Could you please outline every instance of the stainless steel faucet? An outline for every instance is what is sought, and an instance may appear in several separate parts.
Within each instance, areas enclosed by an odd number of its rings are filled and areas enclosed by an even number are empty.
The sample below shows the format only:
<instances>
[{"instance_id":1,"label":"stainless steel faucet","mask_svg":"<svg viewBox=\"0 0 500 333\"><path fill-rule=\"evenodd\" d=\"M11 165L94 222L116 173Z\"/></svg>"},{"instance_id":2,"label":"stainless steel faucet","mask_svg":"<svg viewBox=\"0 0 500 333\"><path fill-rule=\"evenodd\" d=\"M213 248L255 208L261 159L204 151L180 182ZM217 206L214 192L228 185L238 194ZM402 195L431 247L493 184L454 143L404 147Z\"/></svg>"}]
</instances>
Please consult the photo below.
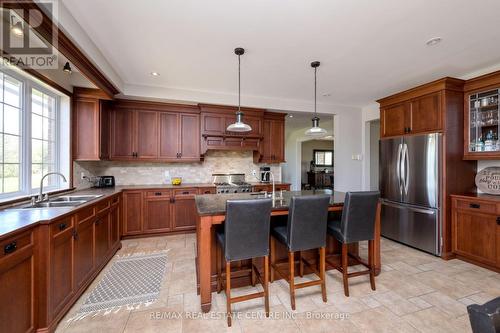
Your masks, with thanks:
<instances>
[{"instance_id":1,"label":"stainless steel faucet","mask_svg":"<svg viewBox=\"0 0 500 333\"><path fill-rule=\"evenodd\" d=\"M270 171L265 171L263 175L269 174L271 178L272 182L272 199L274 202L275 198L275 180L273 172L269 170ZM259 178L257 177L256 177L257 179Z\"/></svg>"},{"instance_id":2,"label":"stainless steel faucet","mask_svg":"<svg viewBox=\"0 0 500 333\"><path fill-rule=\"evenodd\" d=\"M36 201L37 202L41 202L45 200L48 200L48 195L47 193L44 199L43 192L43 182L46 177L50 175L57 175L61 176L64 182L68 182L67 181L65 177L62 173L56 172L49 172L42 177L40 183L40 188L38 197Z\"/></svg>"}]
</instances>

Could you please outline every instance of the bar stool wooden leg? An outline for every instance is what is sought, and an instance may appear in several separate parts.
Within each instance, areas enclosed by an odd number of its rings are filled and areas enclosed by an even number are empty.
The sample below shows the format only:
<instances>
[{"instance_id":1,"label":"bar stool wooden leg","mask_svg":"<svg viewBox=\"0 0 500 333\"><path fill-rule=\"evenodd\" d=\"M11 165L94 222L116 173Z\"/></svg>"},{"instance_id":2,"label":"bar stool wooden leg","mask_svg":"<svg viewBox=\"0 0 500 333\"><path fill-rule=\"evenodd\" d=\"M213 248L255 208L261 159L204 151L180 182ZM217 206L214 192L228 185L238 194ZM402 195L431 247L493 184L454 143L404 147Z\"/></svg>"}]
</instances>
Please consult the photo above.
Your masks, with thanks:
<instances>
[{"instance_id":1,"label":"bar stool wooden leg","mask_svg":"<svg viewBox=\"0 0 500 333\"><path fill-rule=\"evenodd\" d=\"M302 256L302 251L298 251L299 268L299 276L302 277L303 277L304 265L303 267Z\"/></svg>"},{"instance_id":2,"label":"bar stool wooden leg","mask_svg":"<svg viewBox=\"0 0 500 333\"><path fill-rule=\"evenodd\" d=\"M264 287L265 307L266 317L269 317L269 311L270 313L269 306L269 279L269 260L268 256L264 256L264 284L263 289Z\"/></svg>"},{"instance_id":3,"label":"bar stool wooden leg","mask_svg":"<svg viewBox=\"0 0 500 333\"><path fill-rule=\"evenodd\" d=\"M342 243L342 248L341 253L342 251L341 258L342 272L343 276L344 292L346 297L350 296L349 295L348 284L348 245L344 243Z\"/></svg>"},{"instance_id":4,"label":"bar stool wooden leg","mask_svg":"<svg viewBox=\"0 0 500 333\"><path fill-rule=\"evenodd\" d=\"M321 286L322 296L323 302L327 302L326 286L325 275L325 247L321 247L319 250L320 258L319 267L320 265L320 271L319 269L320 274Z\"/></svg>"},{"instance_id":5,"label":"bar stool wooden leg","mask_svg":"<svg viewBox=\"0 0 500 333\"><path fill-rule=\"evenodd\" d=\"M231 303L230 280L230 262L226 262L226 295L227 315L227 323L229 327L231 327L232 321Z\"/></svg>"},{"instance_id":6,"label":"bar stool wooden leg","mask_svg":"<svg viewBox=\"0 0 500 333\"><path fill-rule=\"evenodd\" d=\"M295 267L294 258L294 253L290 250L288 254L289 260L289 268L290 272L289 277L290 295L291 305L292 310L295 310L295 294L294 275L295 277L294 270L294 265Z\"/></svg>"},{"instance_id":7,"label":"bar stool wooden leg","mask_svg":"<svg viewBox=\"0 0 500 333\"><path fill-rule=\"evenodd\" d=\"M376 290L375 283L375 276L374 257L375 256L374 249L374 241L369 239L368 244L368 257L370 273L370 280L371 288L372 290Z\"/></svg>"},{"instance_id":8,"label":"bar stool wooden leg","mask_svg":"<svg viewBox=\"0 0 500 333\"><path fill-rule=\"evenodd\" d=\"M216 258L217 278L217 293L220 293L222 289L222 266L222 257L221 252L222 252L220 247L218 243L216 246Z\"/></svg>"},{"instance_id":9,"label":"bar stool wooden leg","mask_svg":"<svg viewBox=\"0 0 500 333\"><path fill-rule=\"evenodd\" d=\"M255 287L256 281L255 266L255 258L252 258L251 261L251 283L253 287Z\"/></svg>"},{"instance_id":10,"label":"bar stool wooden leg","mask_svg":"<svg viewBox=\"0 0 500 333\"><path fill-rule=\"evenodd\" d=\"M270 236L270 277L270 281L271 283L274 282L274 266L273 266L275 263L275 252L276 242L274 238L275 237Z\"/></svg>"}]
</instances>

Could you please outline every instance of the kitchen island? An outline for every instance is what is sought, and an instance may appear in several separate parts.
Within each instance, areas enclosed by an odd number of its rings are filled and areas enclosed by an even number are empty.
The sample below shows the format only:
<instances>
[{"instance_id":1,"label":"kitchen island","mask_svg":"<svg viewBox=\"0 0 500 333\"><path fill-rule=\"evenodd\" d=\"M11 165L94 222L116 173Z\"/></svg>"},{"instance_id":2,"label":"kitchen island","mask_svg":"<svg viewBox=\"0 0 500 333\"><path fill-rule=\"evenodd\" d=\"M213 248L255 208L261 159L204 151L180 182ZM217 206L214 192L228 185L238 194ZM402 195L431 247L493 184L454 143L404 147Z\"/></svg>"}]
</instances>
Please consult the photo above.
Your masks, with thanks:
<instances>
[{"instance_id":1,"label":"kitchen island","mask_svg":"<svg viewBox=\"0 0 500 333\"><path fill-rule=\"evenodd\" d=\"M225 219L226 201L233 199L255 199L264 198L264 194L252 193L241 193L237 194L219 194L197 195L195 198L198 215L196 233L197 231L197 257L196 261L198 290L200 297L202 312L210 312L211 304L211 293L216 290L216 259L215 252L217 244L214 235L215 227L223 223ZM284 192L283 197L274 199L271 216L279 216L288 215L288 209L291 198L294 196L330 194L330 200L329 210L332 214L341 213L346 193L329 190L313 190L311 191L298 191ZM231 262L232 276L232 286L239 287L251 284L250 260ZM377 218L375 224L375 260L376 274L380 273L381 264L380 259L380 203L377 210ZM326 248L327 256L332 256L331 262L338 262L341 246L338 242L331 237L327 237L327 244ZM278 262L287 258L287 251L285 247L280 245L276 250ZM302 256L312 262L316 261L316 251L303 251ZM359 258L358 244L349 244L349 253L354 257ZM262 267L262 259L258 258L257 266ZM327 270L335 268L327 263ZM305 269L306 274L312 272Z\"/></svg>"}]
</instances>

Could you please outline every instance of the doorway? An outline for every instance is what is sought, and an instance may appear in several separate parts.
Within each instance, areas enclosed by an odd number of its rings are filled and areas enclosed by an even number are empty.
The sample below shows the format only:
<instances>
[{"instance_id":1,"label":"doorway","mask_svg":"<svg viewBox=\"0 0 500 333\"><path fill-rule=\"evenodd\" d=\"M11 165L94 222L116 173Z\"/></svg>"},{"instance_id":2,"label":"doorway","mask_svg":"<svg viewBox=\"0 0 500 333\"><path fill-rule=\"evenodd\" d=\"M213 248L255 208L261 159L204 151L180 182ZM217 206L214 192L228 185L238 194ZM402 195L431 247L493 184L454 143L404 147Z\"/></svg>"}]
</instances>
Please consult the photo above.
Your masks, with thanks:
<instances>
[{"instance_id":1,"label":"doorway","mask_svg":"<svg viewBox=\"0 0 500 333\"><path fill-rule=\"evenodd\" d=\"M370 154L370 190L379 190L379 151L380 129L380 120L377 119L370 122Z\"/></svg>"}]
</instances>

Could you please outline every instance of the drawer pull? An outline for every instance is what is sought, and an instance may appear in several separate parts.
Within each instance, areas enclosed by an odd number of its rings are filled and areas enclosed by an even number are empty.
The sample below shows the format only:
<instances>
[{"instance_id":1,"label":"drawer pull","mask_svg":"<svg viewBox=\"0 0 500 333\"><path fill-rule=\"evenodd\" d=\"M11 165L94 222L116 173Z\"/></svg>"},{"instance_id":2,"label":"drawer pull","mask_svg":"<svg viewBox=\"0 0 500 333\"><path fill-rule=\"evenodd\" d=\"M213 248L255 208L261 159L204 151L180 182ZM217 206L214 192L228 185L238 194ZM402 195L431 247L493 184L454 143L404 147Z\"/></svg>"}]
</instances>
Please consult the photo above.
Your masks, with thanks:
<instances>
[{"instance_id":1,"label":"drawer pull","mask_svg":"<svg viewBox=\"0 0 500 333\"><path fill-rule=\"evenodd\" d=\"M160 192L155 192L155 196L160 196L163 194Z\"/></svg>"},{"instance_id":2,"label":"drawer pull","mask_svg":"<svg viewBox=\"0 0 500 333\"><path fill-rule=\"evenodd\" d=\"M499 224L500 226L500 217L497 217L496 221L498 226Z\"/></svg>"},{"instance_id":3,"label":"drawer pull","mask_svg":"<svg viewBox=\"0 0 500 333\"><path fill-rule=\"evenodd\" d=\"M185 191L183 192L181 193L183 194L189 194L189 191Z\"/></svg>"},{"instance_id":4,"label":"drawer pull","mask_svg":"<svg viewBox=\"0 0 500 333\"><path fill-rule=\"evenodd\" d=\"M95 225L99 225L102 221L103 220L99 219L95 221Z\"/></svg>"},{"instance_id":5,"label":"drawer pull","mask_svg":"<svg viewBox=\"0 0 500 333\"><path fill-rule=\"evenodd\" d=\"M60 223L58 227L61 232L63 230L66 229L67 225L66 223Z\"/></svg>"},{"instance_id":6,"label":"drawer pull","mask_svg":"<svg viewBox=\"0 0 500 333\"><path fill-rule=\"evenodd\" d=\"M208 190L203 193L205 194L209 194L212 192Z\"/></svg>"},{"instance_id":7,"label":"drawer pull","mask_svg":"<svg viewBox=\"0 0 500 333\"><path fill-rule=\"evenodd\" d=\"M13 253L17 248L17 242L15 241L4 246L4 253L7 254Z\"/></svg>"},{"instance_id":8,"label":"drawer pull","mask_svg":"<svg viewBox=\"0 0 500 333\"><path fill-rule=\"evenodd\" d=\"M480 208L480 204L474 203L472 203L468 206L470 206L470 208L478 209Z\"/></svg>"}]
</instances>

